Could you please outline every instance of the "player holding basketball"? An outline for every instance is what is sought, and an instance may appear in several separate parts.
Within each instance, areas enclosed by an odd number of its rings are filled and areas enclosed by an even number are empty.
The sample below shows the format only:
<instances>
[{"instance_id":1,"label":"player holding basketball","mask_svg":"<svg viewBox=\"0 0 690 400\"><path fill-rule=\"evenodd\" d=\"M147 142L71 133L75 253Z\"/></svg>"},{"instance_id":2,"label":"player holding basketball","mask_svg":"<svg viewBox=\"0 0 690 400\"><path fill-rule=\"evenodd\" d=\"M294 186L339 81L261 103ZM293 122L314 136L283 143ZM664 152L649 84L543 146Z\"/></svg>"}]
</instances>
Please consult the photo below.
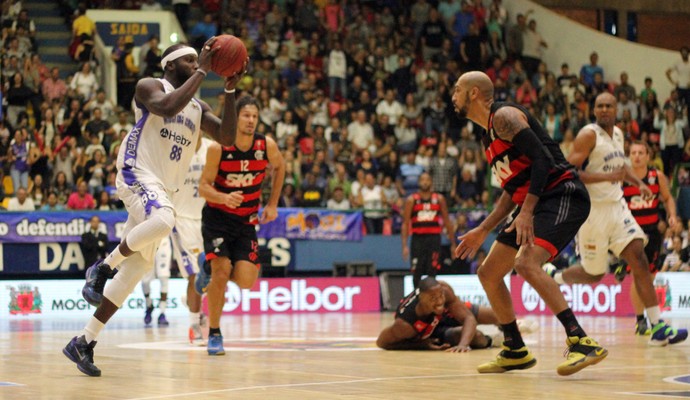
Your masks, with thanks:
<instances>
[{"instance_id":1,"label":"player holding basketball","mask_svg":"<svg viewBox=\"0 0 690 400\"><path fill-rule=\"evenodd\" d=\"M226 94L223 120L218 119L206 103L193 98L208 71L214 51L212 37L204 46L200 57L190 46L175 44L164 51L161 65L164 69L164 79L144 78L137 83L135 95L137 123L124 139L117 160L118 173L117 182L119 197L125 204L128 215L120 245L101 262L88 268L83 295L90 304L98 307L80 336L75 336L63 350L64 354L75 363L80 371L91 376L100 376L101 372L93 361L94 340L144 275L153 265L153 257L159 242L171 232L175 223L175 211L169 194L182 184L203 129L211 137L226 145L234 144L237 121L235 111L234 87L241 77L242 72L225 80ZM230 195L225 200L229 206L240 205L241 196ZM116 266L120 270L104 291L105 282Z\"/></svg>"},{"instance_id":2,"label":"player holding basketball","mask_svg":"<svg viewBox=\"0 0 690 400\"><path fill-rule=\"evenodd\" d=\"M451 248L455 246L454 229L448 216L447 204L445 198L441 195L432 191L432 179L429 173L423 172L418 179L419 191L409 196L406 200L403 212L403 222L401 231L403 260L410 256L414 287L418 287L422 275L436 276L441 267L440 255L441 251L441 233L445 227ZM411 243L408 249L408 232L412 233Z\"/></svg>"},{"instance_id":3,"label":"player holding basketball","mask_svg":"<svg viewBox=\"0 0 690 400\"><path fill-rule=\"evenodd\" d=\"M252 288L258 276L258 246L256 224L273 221L277 216L277 205L280 197L285 174L284 160L275 141L255 132L259 119L260 103L252 97L246 96L237 100L237 137L234 145L226 146L215 143L209 147L205 166L201 177L199 189L200 193L207 201L202 213L202 230L206 258L211 267L211 280L207 289L210 328L207 349L209 355L224 355L224 350L220 322L227 283L230 279L241 288ZM268 164L273 168L271 195L259 218L261 187ZM243 202L237 205L234 201L234 196L240 196ZM227 201L231 195L233 200Z\"/></svg>"},{"instance_id":4,"label":"player holding basketball","mask_svg":"<svg viewBox=\"0 0 690 400\"><path fill-rule=\"evenodd\" d=\"M646 236L623 199L622 180L631 183L638 187L642 201L651 201L653 194L649 187L627 166L623 146L624 139L622 131L615 126L616 112L616 98L607 92L596 97L594 108L596 123L587 125L581 129L575 140L573 150L569 156L569 161L580 169L581 178L586 185L593 204L591 214L578 233L578 251L581 257L580 265L574 265L561 272L556 272L554 278L557 283L595 283L602 279L608 269L608 251L626 261L630 266L637 292L652 326L651 336L649 342L650 346L663 346L684 341L688 334L687 329L673 329L660 318L660 311L649 267L649 262L644 249Z\"/></svg>"},{"instance_id":5,"label":"player holding basketball","mask_svg":"<svg viewBox=\"0 0 690 400\"><path fill-rule=\"evenodd\" d=\"M394 323L382 331L377 340L377 346L386 350L445 350L455 352L466 352L472 349L479 349L501 346L500 335L490 337L477 330L477 324L498 324L495 314L491 308L463 302L456 296L451 286L442 281L438 281L433 277L428 277L420 281L420 286L402 300L396 311ZM525 327L532 328L527 323Z\"/></svg>"},{"instance_id":6,"label":"player holding basketball","mask_svg":"<svg viewBox=\"0 0 690 400\"><path fill-rule=\"evenodd\" d=\"M514 269L534 288L563 325L566 331L567 359L556 368L559 375L569 375L604 359L608 353L587 335L568 306L557 284L541 269L541 265L556 256L572 239L589 214L590 202L585 188L563 156L558 146L548 135L536 119L523 107L510 103L495 103L493 85L487 74L474 71L463 74L455 85L452 98L456 111L486 129L482 138L488 161L495 176L504 190L494 209L480 225L459 238L456 255L462 258L473 257L484 242L489 232L505 219L518 204L510 222L500 231L485 260L478 270L478 275L504 333L503 350L495 360L477 367L480 373L500 373L515 369L525 369L536 365L536 360L523 342L516 320L510 294L504 282L504 276Z\"/></svg>"},{"instance_id":7,"label":"player holding basketball","mask_svg":"<svg viewBox=\"0 0 690 400\"><path fill-rule=\"evenodd\" d=\"M670 193L668 179L654 167L649 165L650 159L650 148L645 142L637 141L631 144L629 157L631 164L632 173L646 185L652 193L652 197L647 200L643 197L639 187L625 182L623 186L624 197L629 208L636 221L647 236L648 241L645 247L645 254L649 262L650 272L654 275L657 271L657 259L662 246L663 240L658 228L659 216L659 204L663 202L668 224L673 227L678 224L677 214L675 201ZM635 280L630 289L630 295L637 319L635 330L636 335L651 335L651 330L644 314L644 305L636 289ZM622 263L615 272L618 279L622 280L630 271L630 267Z\"/></svg>"}]
</instances>

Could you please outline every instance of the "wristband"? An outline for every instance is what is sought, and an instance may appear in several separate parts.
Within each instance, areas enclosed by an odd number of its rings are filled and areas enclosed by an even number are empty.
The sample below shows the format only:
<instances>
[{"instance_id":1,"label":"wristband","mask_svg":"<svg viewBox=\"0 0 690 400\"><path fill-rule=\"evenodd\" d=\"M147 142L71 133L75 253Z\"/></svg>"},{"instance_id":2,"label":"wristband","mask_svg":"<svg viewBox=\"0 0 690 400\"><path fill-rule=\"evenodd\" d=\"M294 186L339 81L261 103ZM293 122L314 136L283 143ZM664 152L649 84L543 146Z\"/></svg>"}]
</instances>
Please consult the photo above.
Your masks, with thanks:
<instances>
[{"instance_id":1,"label":"wristband","mask_svg":"<svg viewBox=\"0 0 690 400\"><path fill-rule=\"evenodd\" d=\"M194 72L199 72L205 77L207 76L207 72L200 68L196 68L198 69Z\"/></svg>"},{"instance_id":2,"label":"wristband","mask_svg":"<svg viewBox=\"0 0 690 400\"><path fill-rule=\"evenodd\" d=\"M232 88L234 89L228 90L229 89L224 89L224 92L229 94L234 93L235 93L236 89Z\"/></svg>"}]
</instances>

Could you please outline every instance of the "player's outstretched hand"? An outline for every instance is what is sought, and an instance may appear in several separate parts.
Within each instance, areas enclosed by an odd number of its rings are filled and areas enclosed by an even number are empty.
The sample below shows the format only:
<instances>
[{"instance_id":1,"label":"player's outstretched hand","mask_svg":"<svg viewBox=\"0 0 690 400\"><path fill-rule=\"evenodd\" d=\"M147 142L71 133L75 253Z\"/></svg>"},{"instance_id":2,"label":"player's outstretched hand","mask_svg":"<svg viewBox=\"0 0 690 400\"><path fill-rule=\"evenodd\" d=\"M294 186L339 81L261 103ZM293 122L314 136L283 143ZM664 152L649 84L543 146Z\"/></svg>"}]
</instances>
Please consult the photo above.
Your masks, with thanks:
<instances>
[{"instance_id":1,"label":"player's outstretched hand","mask_svg":"<svg viewBox=\"0 0 690 400\"><path fill-rule=\"evenodd\" d=\"M266 223L270 222L276 219L278 215L277 208L274 206L267 206L263 209L260 222L263 224Z\"/></svg>"},{"instance_id":2,"label":"player's outstretched hand","mask_svg":"<svg viewBox=\"0 0 690 400\"><path fill-rule=\"evenodd\" d=\"M651 200L653 197L654 196L651 190L646 184L643 184L639 186L639 188L640 192L644 200Z\"/></svg>"},{"instance_id":3,"label":"player's outstretched hand","mask_svg":"<svg viewBox=\"0 0 690 400\"><path fill-rule=\"evenodd\" d=\"M247 72L247 67L249 62L249 58L247 58L244 63L241 71L233 75L226 78L225 81L225 90L229 91L235 89L236 86L242 78Z\"/></svg>"},{"instance_id":4,"label":"player's outstretched hand","mask_svg":"<svg viewBox=\"0 0 690 400\"><path fill-rule=\"evenodd\" d=\"M621 168L611 172L609 180L613 182L620 182L624 181L626 176L626 172L625 168Z\"/></svg>"},{"instance_id":5,"label":"player's outstretched hand","mask_svg":"<svg viewBox=\"0 0 690 400\"><path fill-rule=\"evenodd\" d=\"M516 241L519 246L526 245L532 246L534 242L533 214L524 212L523 209L518 215L511 224L505 231L508 232L516 231Z\"/></svg>"},{"instance_id":6,"label":"player's outstretched hand","mask_svg":"<svg viewBox=\"0 0 690 400\"><path fill-rule=\"evenodd\" d=\"M488 233L488 231L480 226L478 226L458 238L460 242L455 250L455 256L461 259L473 258L485 240Z\"/></svg>"},{"instance_id":7,"label":"player's outstretched hand","mask_svg":"<svg viewBox=\"0 0 690 400\"><path fill-rule=\"evenodd\" d=\"M243 201L244 197L240 191L235 191L237 192L232 192L224 195L224 205L228 207L233 209L238 207Z\"/></svg>"},{"instance_id":8,"label":"player's outstretched hand","mask_svg":"<svg viewBox=\"0 0 690 400\"><path fill-rule=\"evenodd\" d=\"M219 49L212 47L216 40L215 36L207 40L204 44L202 48L201 53L198 60L199 68L207 72L209 72L211 68L213 54Z\"/></svg>"},{"instance_id":9,"label":"player's outstretched hand","mask_svg":"<svg viewBox=\"0 0 690 400\"><path fill-rule=\"evenodd\" d=\"M457 352L464 353L472 351L470 346L463 346L459 345L457 346L451 347L445 350L447 352L448 352L459 353Z\"/></svg>"},{"instance_id":10,"label":"player's outstretched hand","mask_svg":"<svg viewBox=\"0 0 690 400\"><path fill-rule=\"evenodd\" d=\"M429 350L442 351L444 351L450 348L450 345L447 343L439 343L438 339L427 339L427 345Z\"/></svg>"}]
</instances>

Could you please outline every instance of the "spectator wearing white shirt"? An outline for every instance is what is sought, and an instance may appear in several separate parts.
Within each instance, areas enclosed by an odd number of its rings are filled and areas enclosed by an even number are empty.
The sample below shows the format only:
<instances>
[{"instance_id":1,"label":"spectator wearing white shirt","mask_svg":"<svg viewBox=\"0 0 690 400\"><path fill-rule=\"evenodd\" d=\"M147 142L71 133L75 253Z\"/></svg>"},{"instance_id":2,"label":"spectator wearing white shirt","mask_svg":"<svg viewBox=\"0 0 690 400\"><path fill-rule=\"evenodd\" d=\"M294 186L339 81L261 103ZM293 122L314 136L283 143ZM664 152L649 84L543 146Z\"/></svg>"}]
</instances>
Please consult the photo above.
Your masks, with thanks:
<instances>
[{"instance_id":1,"label":"spectator wearing white shirt","mask_svg":"<svg viewBox=\"0 0 690 400\"><path fill-rule=\"evenodd\" d=\"M389 124L394 126L398 124L398 120L403 114L403 108L401 104L395 99L395 91L392 89L388 89L383 100L379 102L376 108L376 114L381 115L383 114L389 116Z\"/></svg>"},{"instance_id":2,"label":"spectator wearing white shirt","mask_svg":"<svg viewBox=\"0 0 690 400\"><path fill-rule=\"evenodd\" d=\"M27 191L24 187L20 187L16 193L16 197L10 199L8 206L8 211L35 211L36 208L32 199L28 197Z\"/></svg>"},{"instance_id":3,"label":"spectator wearing white shirt","mask_svg":"<svg viewBox=\"0 0 690 400\"><path fill-rule=\"evenodd\" d=\"M347 129L348 133L348 137L353 146L353 150L358 151L368 149L373 153L376 149L374 143L374 134L372 125L367 120L367 114L363 109L357 112L357 119L348 125Z\"/></svg>"},{"instance_id":4,"label":"spectator wearing white shirt","mask_svg":"<svg viewBox=\"0 0 690 400\"><path fill-rule=\"evenodd\" d=\"M681 60L676 63L666 71L666 75L669 81L674 85L675 85L681 98L684 99L686 105L690 105L690 62L689 58L690 50L687 46L683 46L680 50L681 56ZM675 80L673 76L673 75L675 75Z\"/></svg>"},{"instance_id":5,"label":"spectator wearing white shirt","mask_svg":"<svg viewBox=\"0 0 690 400\"><path fill-rule=\"evenodd\" d=\"M327 202L327 208L333 210L347 210L351 209L351 205L349 201L345 196L344 189L340 186L336 186L333 191L332 196Z\"/></svg>"},{"instance_id":6,"label":"spectator wearing white shirt","mask_svg":"<svg viewBox=\"0 0 690 400\"><path fill-rule=\"evenodd\" d=\"M346 99L347 97L347 84L346 80L347 68L347 61L346 56L342 49L342 45L340 41L336 40L333 45L333 49L329 53L327 64L327 72L329 84L329 96L331 101L335 100L336 91L339 87L341 98Z\"/></svg>"}]
</instances>

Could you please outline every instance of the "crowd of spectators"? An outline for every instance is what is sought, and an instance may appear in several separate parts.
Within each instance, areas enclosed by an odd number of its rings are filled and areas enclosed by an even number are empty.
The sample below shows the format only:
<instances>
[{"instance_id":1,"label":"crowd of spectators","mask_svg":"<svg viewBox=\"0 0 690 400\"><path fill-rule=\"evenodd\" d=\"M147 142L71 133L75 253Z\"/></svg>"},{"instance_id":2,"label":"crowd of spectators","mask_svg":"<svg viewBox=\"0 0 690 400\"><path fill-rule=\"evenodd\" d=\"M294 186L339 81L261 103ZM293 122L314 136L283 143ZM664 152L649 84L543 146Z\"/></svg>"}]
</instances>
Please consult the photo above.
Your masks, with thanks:
<instances>
[{"instance_id":1,"label":"crowd of spectators","mask_svg":"<svg viewBox=\"0 0 690 400\"><path fill-rule=\"evenodd\" d=\"M495 84L495 100L518 102L539 119L567 156L579 130L593 119L593 101L600 92L612 92L618 100L618 126L625 132L627 141L644 140L654 149L653 163L681 185L689 180L687 168L675 166L690 161L687 106L688 85L678 81L688 74L687 48L667 75L680 88L670 93L656 93L652 80L667 77L648 77L641 91L631 85L627 72L615 77L603 70L596 52L580 67L545 65L543 55L558 39L541 37L538 22L527 13L509 16L501 0L383 1L294 0L290 1L205 0L193 3L203 11L198 21L190 24L190 0L155 1L105 0L76 4L64 1L74 37L80 39L81 50L75 48L75 59L81 63L78 72L63 81L57 68L43 65L34 39L37 28L18 0L5 0L2 7L16 11L3 16L2 54L3 116L0 127L0 171L11 176L17 198L26 196L22 208L30 199L36 209L121 208L114 189L115 161L121 139L132 126L131 92L118 97L117 105L107 99L93 70L100 56L87 43L95 32L85 13L88 6L151 10L165 8L174 10L192 45L198 46L213 34L228 33L241 37L251 57L250 71L238 85L238 95L255 95L261 103L259 133L273 136L284 154L288 169L280 206L325 207L341 210L364 208L369 233L396 232L400 224L399 211L404 198L417 190L417 179L424 170L433 174L434 190L443 194L457 214L456 229L460 232L474 226L485 216L498 189L491 179L479 139L481 128L457 117L450 98L454 82L462 72L483 69ZM142 76L161 76L158 38L154 37L140 50L139 65L134 65L133 44L123 37L109 56L117 63L120 89ZM223 95L212 101L216 114L221 112Z\"/></svg>"}]
</instances>

